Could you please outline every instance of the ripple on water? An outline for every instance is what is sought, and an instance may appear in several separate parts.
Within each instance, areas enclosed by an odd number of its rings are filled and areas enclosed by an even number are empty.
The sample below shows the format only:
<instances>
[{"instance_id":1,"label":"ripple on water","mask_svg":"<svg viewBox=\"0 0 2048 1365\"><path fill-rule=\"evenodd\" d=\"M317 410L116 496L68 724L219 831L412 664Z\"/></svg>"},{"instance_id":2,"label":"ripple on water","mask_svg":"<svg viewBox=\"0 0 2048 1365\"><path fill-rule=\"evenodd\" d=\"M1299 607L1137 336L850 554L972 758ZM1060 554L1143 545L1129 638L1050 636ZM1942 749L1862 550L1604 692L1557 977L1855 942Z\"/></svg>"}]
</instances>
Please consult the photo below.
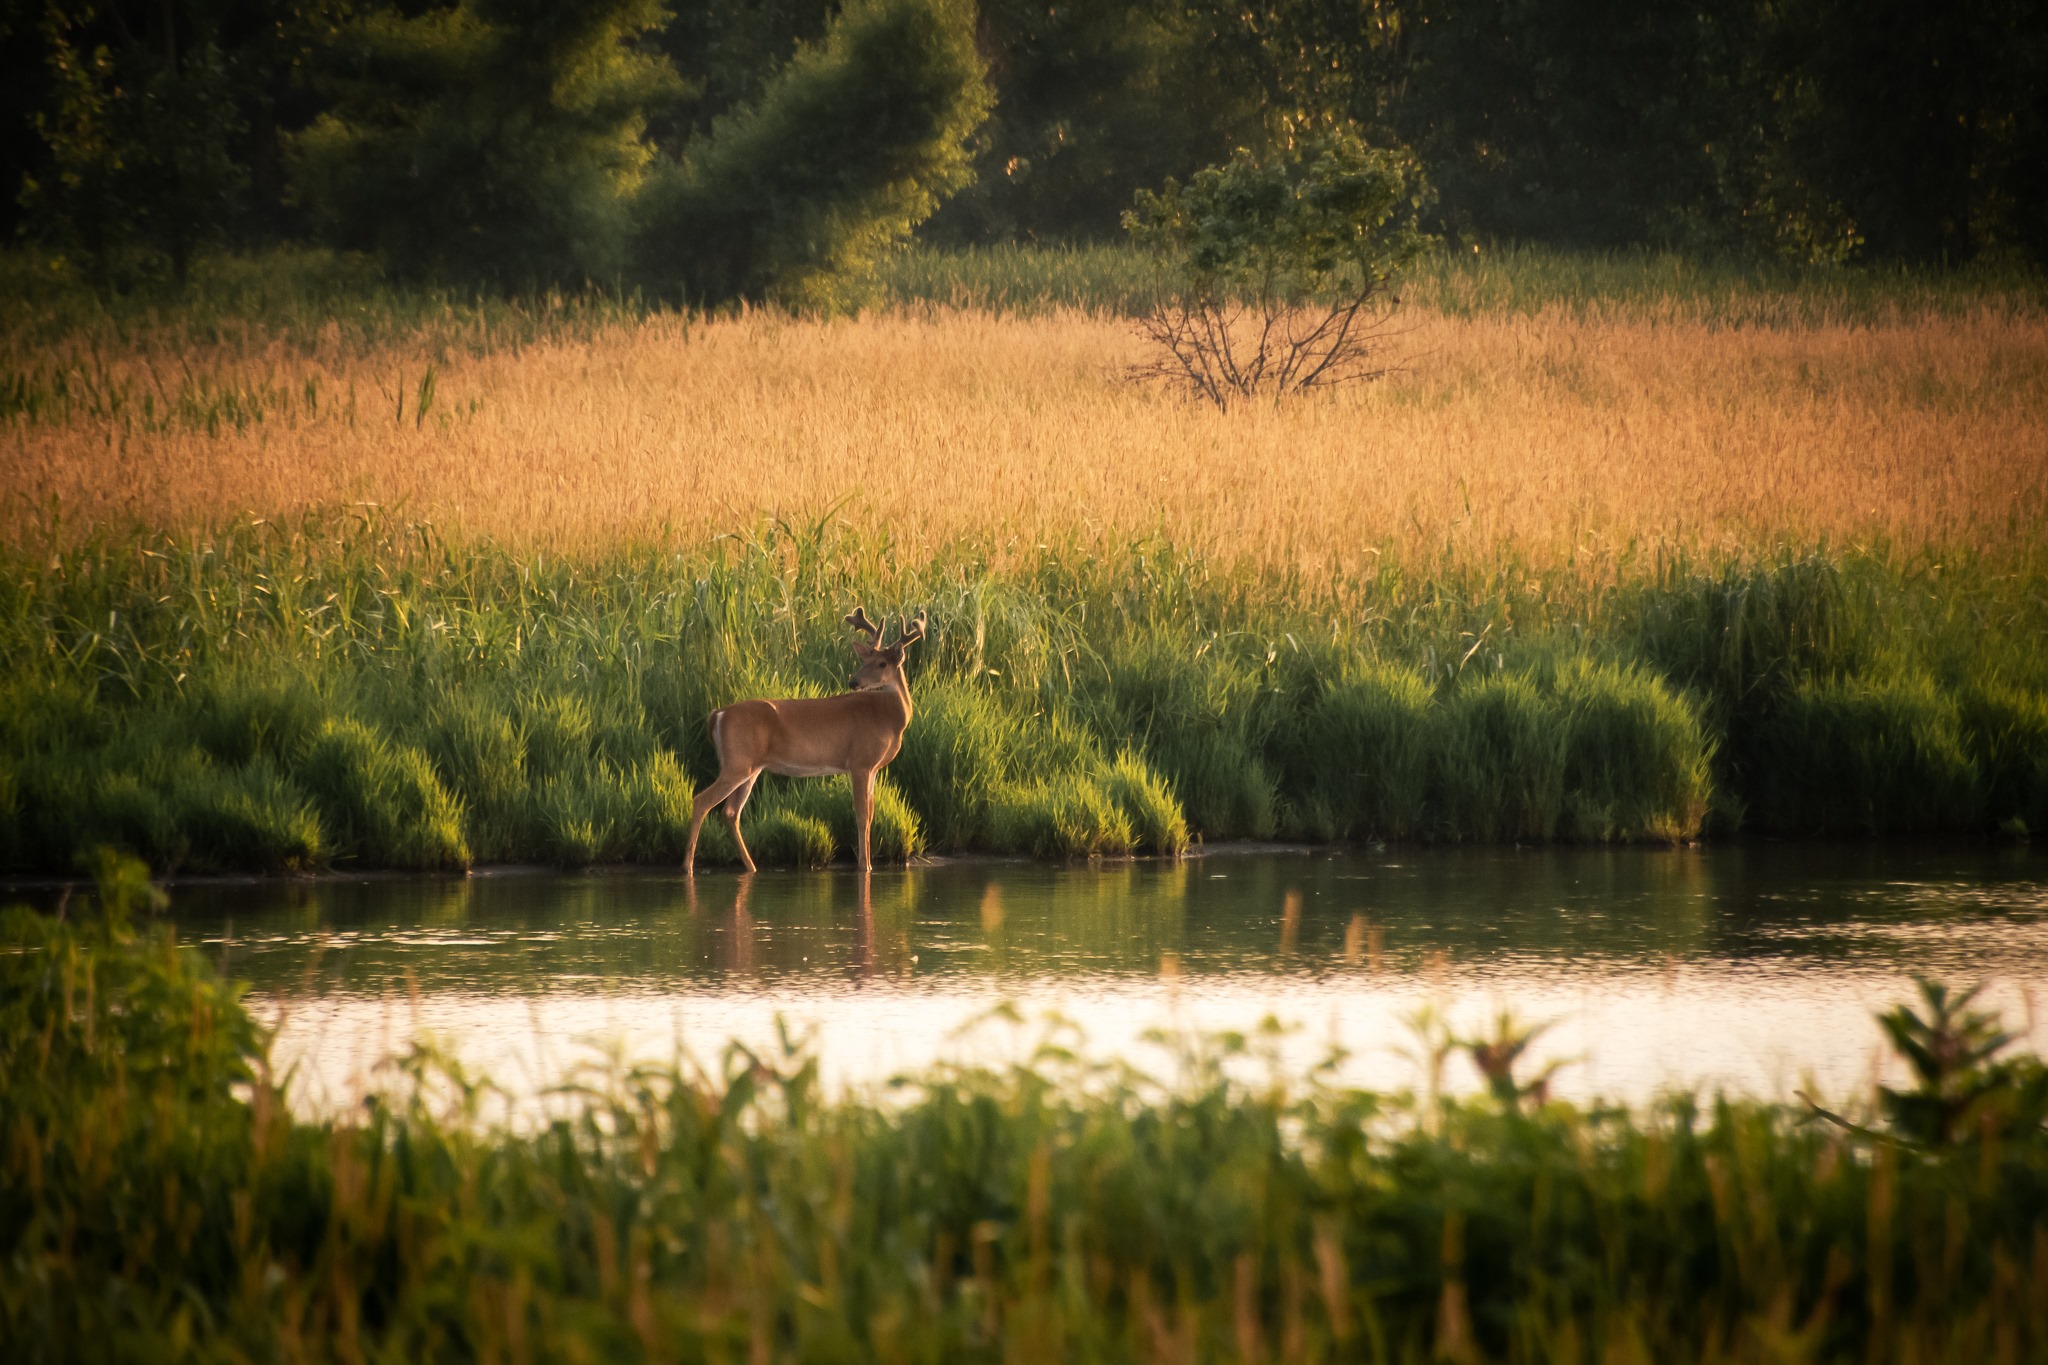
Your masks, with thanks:
<instances>
[{"instance_id":1,"label":"ripple on water","mask_svg":"<svg viewBox=\"0 0 2048 1365\"><path fill-rule=\"evenodd\" d=\"M1540 1057L1577 1059L1558 1079L1564 1094L1638 1100L1675 1085L1778 1095L1809 1081L1837 1094L1862 1086L1885 1065L1871 1014L1903 997L1915 972L1994 981L1987 998L2041 1045L2032 998L2048 976L2048 857L2005 850L1739 847L1703 850L1403 850L1397 855L1257 855L1179 864L953 865L876 873L864 898L851 872L770 873L751 879L643 874L183 889L177 900L182 933L206 943L281 1016L280 1059L300 1066L302 1105L346 1104L378 1079L377 1064L421 1030L527 1104L605 1044L637 1059L682 1056L712 1067L730 1042L773 1049L779 1016L811 1032L829 1083L862 1087L940 1059L1011 1060L1027 1055L1051 1015L1080 1027L1090 1052L1162 1069L1172 1061L1146 1034L1254 1029L1271 1016L1295 1026L1275 1047L1285 1065L1304 1068L1340 1051L1342 1079L1390 1088L1416 1081L1410 1015L1433 1003L1463 1032L1479 1032L1502 1005L1554 1025L1537 1046ZM976 1022L1002 999L1033 1021L1023 1032ZM993 885L1002 913L983 913Z\"/></svg>"}]
</instances>

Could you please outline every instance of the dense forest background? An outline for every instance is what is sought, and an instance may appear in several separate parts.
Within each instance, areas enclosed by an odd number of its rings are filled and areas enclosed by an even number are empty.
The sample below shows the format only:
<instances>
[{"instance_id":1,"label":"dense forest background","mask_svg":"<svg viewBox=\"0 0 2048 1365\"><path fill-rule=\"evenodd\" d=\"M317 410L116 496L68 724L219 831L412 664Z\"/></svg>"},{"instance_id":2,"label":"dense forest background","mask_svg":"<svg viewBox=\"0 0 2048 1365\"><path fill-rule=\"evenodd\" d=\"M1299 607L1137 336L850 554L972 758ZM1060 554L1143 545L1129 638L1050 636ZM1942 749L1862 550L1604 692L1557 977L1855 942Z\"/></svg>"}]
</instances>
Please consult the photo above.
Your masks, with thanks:
<instances>
[{"instance_id":1,"label":"dense forest background","mask_svg":"<svg viewBox=\"0 0 2048 1365\"><path fill-rule=\"evenodd\" d=\"M399 272L511 282L621 280L705 296L829 296L829 280L914 229L942 244L1110 239L1137 189L1332 122L1357 126L1373 144L1412 148L1436 187L1428 223L1452 242L1509 240L1575 247L1649 246L1809 260L2048 261L2048 26L2037 0L985 0L591 0L572 6L525 0L5 0L0 5L0 230L90 263L105 275L182 274L194 251L313 240L376 252Z\"/></svg>"}]
</instances>

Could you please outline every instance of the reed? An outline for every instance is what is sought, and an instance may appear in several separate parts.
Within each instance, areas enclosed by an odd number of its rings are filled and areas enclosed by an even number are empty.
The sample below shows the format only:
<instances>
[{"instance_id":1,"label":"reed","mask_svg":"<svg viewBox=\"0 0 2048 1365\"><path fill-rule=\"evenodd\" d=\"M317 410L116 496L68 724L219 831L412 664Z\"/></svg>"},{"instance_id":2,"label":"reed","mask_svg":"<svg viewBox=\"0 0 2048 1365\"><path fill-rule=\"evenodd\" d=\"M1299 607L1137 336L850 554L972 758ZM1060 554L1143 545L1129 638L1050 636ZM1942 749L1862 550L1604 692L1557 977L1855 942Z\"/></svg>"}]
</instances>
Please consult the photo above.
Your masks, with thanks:
<instances>
[{"instance_id":1,"label":"reed","mask_svg":"<svg viewBox=\"0 0 2048 1365\"><path fill-rule=\"evenodd\" d=\"M2048 796L2048 596L2008 558L1862 552L1652 560L1605 579L1562 568L1381 559L1369 573L1312 580L1285 570L1222 565L1144 541L1102 557L1051 547L1002 566L966 552L918 562L834 521L772 525L704 549L559 556L441 538L429 527L358 512L181 537L136 532L0 560L0 857L12 866L64 872L100 843L133 851L159 868L434 867L481 861L670 862L678 858L694 783L715 771L703 717L737 697L834 691L846 673L848 604L929 609L932 632L912 671L917 717L881 797L876 834L885 857L972 850L1063 856L1177 852L1192 838L1665 841L1750 830L1779 834L2038 831ZM788 864L829 861L850 846L850 799L843 786L768 778L748 811L767 857ZM715 825L707 857L731 856Z\"/></svg>"},{"instance_id":2,"label":"reed","mask_svg":"<svg viewBox=\"0 0 2048 1365\"><path fill-rule=\"evenodd\" d=\"M416 1047L392 1089L349 1119L297 1119L238 992L133 903L147 887L116 866L108 898L77 902L64 920L12 910L0 924L0 1095L10 1128L0 1151L0 1335L26 1360L716 1359L1676 1362L2039 1360L2048 1350L2047 1076L2031 1057L1936 1068L1916 1091L1856 1103L1871 1122L1843 1129L1777 1103L1673 1096L1640 1112L1547 1102L1513 1075L1511 1024L1492 1042L1492 1093L1470 1098L1355 1092L1275 1073L1256 1082L1258 1039L1192 1042L1174 1085L1050 1054L1013 1071L939 1070L875 1096L825 1094L809 1057L734 1052L716 1074L599 1068L521 1129L487 1129L474 1115L487 1084ZM1992 1026L1933 994L1923 1015L1894 1010L1885 1028L1916 1043L1950 1033L1981 1050ZM1907 1122L1935 1104L1954 1125Z\"/></svg>"},{"instance_id":3,"label":"reed","mask_svg":"<svg viewBox=\"0 0 2048 1365\"><path fill-rule=\"evenodd\" d=\"M2024 284L1939 276L1801 275L1787 282L1665 262L1514 256L1431 265L1388 346L1398 372L1376 385L1277 407L1216 414L1124 377L1143 347L1127 319L1081 305L990 312L907 304L853 319L804 319L767 311L694 318L604 297L490 301L324 285L280 302L228 282L175 307L14 304L1 337L0 535L30 541L54 525L67 538L126 521L178 530L369 501L437 525L446 536L588 555L623 543L693 545L767 517L810 518L827 508L892 537L891 554L924 560L968 544L995 558L1062 543L1085 555L1149 534L1210 558L1355 571L1380 554L1610 570L1619 560L1675 548L1720 554L1793 545L1895 543L2016 551L2039 542L2048 506L2048 316ZM1096 289L1022 283L1046 298Z\"/></svg>"}]
</instances>

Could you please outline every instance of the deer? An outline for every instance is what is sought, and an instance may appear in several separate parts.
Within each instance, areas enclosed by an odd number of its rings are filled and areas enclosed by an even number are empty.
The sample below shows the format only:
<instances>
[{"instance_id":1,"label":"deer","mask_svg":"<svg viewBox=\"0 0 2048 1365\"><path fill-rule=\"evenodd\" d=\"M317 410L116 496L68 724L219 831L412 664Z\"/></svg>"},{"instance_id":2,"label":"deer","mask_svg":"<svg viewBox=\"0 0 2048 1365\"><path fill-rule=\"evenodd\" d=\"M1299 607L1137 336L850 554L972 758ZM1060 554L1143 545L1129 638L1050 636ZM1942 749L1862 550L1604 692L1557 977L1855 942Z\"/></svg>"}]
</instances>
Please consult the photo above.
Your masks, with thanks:
<instances>
[{"instance_id":1,"label":"deer","mask_svg":"<svg viewBox=\"0 0 2048 1365\"><path fill-rule=\"evenodd\" d=\"M852 642L860 663L846 693L830 697L740 701L711 712L707 721L720 764L719 776L694 799L685 859L685 875L694 876L694 857L701 828L712 807L720 805L746 873L757 870L741 834L740 817L761 772L802 777L847 774L851 780L856 834L856 865L863 873L871 869L870 835L876 774L898 754L914 708L902 665L906 649L925 637L927 617L906 618L895 644L883 647L883 632L858 605L843 620L868 640Z\"/></svg>"}]
</instances>

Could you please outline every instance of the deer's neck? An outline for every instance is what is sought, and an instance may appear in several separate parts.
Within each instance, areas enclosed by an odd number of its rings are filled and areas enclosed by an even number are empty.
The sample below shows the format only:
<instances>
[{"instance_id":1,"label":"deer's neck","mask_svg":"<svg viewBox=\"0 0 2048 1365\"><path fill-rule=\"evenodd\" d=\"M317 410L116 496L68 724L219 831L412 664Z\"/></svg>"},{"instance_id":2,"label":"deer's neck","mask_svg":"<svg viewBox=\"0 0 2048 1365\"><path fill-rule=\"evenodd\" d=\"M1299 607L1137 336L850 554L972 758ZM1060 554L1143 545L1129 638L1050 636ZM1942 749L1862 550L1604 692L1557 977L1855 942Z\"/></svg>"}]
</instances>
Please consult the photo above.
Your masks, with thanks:
<instances>
[{"instance_id":1,"label":"deer's neck","mask_svg":"<svg viewBox=\"0 0 2048 1365\"><path fill-rule=\"evenodd\" d=\"M903 729L907 730L913 713L913 703L907 679L903 679L897 683L893 689L901 704Z\"/></svg>"}]
</instances>

